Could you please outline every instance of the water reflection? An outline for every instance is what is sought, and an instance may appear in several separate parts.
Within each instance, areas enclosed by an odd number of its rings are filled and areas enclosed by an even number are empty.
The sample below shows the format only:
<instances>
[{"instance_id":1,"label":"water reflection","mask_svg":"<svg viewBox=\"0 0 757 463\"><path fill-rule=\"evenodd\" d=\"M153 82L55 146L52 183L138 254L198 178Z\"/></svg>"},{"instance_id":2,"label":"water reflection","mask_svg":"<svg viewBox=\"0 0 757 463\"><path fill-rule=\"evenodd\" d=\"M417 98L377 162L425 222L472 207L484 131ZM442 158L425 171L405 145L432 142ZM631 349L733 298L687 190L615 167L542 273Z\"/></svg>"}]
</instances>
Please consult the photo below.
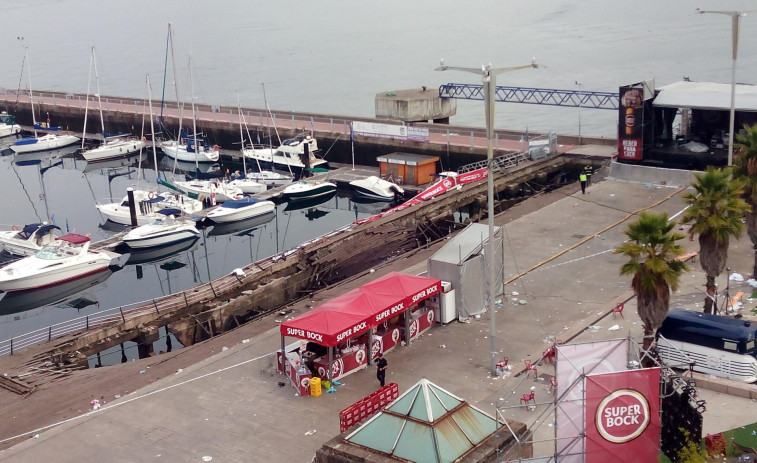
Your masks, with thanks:
<instances>
[{"instance_id":1,"label":"water reflection","mask_svg":"<svg viewBox=\"0 0 757 463\"><path fill-rule=\"evenodd\" d=\"M56 305L73 307L79 309L92 305L98 304L97 297L90 293L83 297L82 293L103 283L113 274L113 268L108 270L64 283L44 288L8 293L0 300L0 315L7 315L46 306Z\"/></svg>"},{"instance_id":2,"label":"water reflection","mask_svg":"<svg viewBox=\"0 0 757 463\"><path fill-rule=\"evenodd\" d=\"M208 236L216 236L233 234L237 236L242 236L249 235L255 229L273 220L276 215L276 211L275 210L259 216L240 221L217 224L209 231Z\"/></svg>"},{"instance_id":3,"label":"water reflection","mask_svg":"<svg viewBox=\"0 0 757 463\"><path fill-rule=\"evenodd\" d=\"M163 262L170 259L178 254L189 251L193 251L197 246L199 238L194 239L166 246L160 247L132 250L131 254L125 265L133 265L154 264Z\"/></svg>"}]
</instances>

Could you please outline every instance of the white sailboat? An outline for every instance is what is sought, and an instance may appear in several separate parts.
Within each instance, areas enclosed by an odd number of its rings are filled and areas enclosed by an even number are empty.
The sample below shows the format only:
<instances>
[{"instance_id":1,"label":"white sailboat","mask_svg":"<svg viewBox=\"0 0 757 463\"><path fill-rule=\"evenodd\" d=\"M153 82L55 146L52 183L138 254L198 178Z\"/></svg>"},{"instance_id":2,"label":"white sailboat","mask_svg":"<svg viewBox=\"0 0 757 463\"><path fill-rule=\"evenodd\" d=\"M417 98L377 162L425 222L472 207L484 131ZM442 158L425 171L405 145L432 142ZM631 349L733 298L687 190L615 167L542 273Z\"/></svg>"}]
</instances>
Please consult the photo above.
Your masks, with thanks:
<instances>
[{"instance_id":1,"label":"white sailboat","mask_svg":"<svg viewBox=\"0 0 757 463\"><path fill-rule=\"evenodd\" d=\"M192 99L193 117L193 134L189 135L185 134L182 127L182 110L179 96L178 85L178 81L176 77L176 69L173 48L173 32L171 22L168 25L168 44L170 48L174 78L174 86L177 104L179 105L179 134L176 140L168 140L161 142L160 149L169 157L179 161L203 163L212 163L218 161L220 154L220 148L216 145L210 146L204 134L197 133L196 126L194 103L194 94ZM192 71L190 57L190 79ZM167 48L166 53L170 51Z\"/></svg>"},{"instance_id":2,"label":"white sailboat","mask_svg":"<svg viewBox=\"0 0 757 463\"><path fill-rule=\"evenodd\" d=\"M174 181L173 183L178 189L187 194L195 195L199 198L210 198L215 202L220 202L238 199L244 195L244 191L238 186L218 180L208 180L195 179L186 181ZM196 135L196 123L194 99L194 87L192 75L192 64L191 57L189 62L190 72L190 80L192 84L192 110L193 130ZM200 149L197 136L189 138L196 151ZM255 184L257 188L255 192L265 191L265 185ZM199 159L195 159L195 163L199 163Z\"/></svg>"},{"instance_id":3,"label":"white sailboat","mask_svg":"<svg viewBox=\"0 0 757 463\"><path fill-rule=\"evenodd\" d=\"M242 128L242 120L243 116L239 100L239 95L237 95L238 103L239 123L242 152L243 172L227 182L227 184L240 188L245 194L253 194L265 191L267 188L266 184L259 182L251 177L251 173L247 171L246 164L246 159L244 155L245 138Z\"/></svg>"},{"instance_id":4,"label":"white sailboat","mask_svg":"<svg viewBox=\"0 0 757 463\"><path fill-rule=\"evenodd\" d=\"M85 106L85 113L82 140L82 155L87 162L101 161L118 158L127 157L141 151L144 146L144 141L134 137L125 137L121 136L111 137L107 136L105 129L99 83L99 76L96 58L95 49L93 46L91 50L90 75L88 81L87 98ZM85 150L84 141L86 134L87 120L89 97L89 87L91 80L91 73L94 66L94 68L97 92L95 96L97 97L98 103L101 126L101 131L104 139L101 145L94 148Z\"/></svg>"},{"instance_id":5,"label":"white sailboat","mask_svg":"<svg viewBox=\"0 0 757 463\"><path fill-rule=\"evenodd\" d=\"M148 190L134 189L133 194L136 205L137 225L144 225L151 222L158 210L169 208L179 209L185 214L193 214L199 212L203 207L202 201L190 198L181 194ZM96 205L97 209L109 220L116 223L127 225L131 225L130 206L127 194L122 201ZM157 156L154 131L150 81L148 74L145 79L148 90L148 96L151 126L153 158L156 176L160 182L159 172L157 166Z\"/></svg>"},{"instance_id":6,"label":"white sailboat","mask_svg":"<svg viewBox=\"0 0 757 463\"><path fill-rule=\"evenodd\" d=\"M38 136L37 131L37 123L35 114L33 93L31 84L28 48L25 48L25 55L29 92L34 131L34 137L28 137L17 140L10 146L11 150L18 154L28 153L56 149L71 145L78 142L79 138L70 134L46 134L42 136Z\"/></svg>"}]
</instances>

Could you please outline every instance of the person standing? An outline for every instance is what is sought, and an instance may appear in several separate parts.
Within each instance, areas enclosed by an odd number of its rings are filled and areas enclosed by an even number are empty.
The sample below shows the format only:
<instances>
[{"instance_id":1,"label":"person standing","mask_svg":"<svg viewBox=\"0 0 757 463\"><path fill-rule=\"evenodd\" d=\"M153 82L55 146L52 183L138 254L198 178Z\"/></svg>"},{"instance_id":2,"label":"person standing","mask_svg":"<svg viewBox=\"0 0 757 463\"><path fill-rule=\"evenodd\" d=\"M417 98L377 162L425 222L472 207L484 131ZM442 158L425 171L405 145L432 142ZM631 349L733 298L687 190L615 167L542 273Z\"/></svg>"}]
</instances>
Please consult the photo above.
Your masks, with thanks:
<instances>
[{"instance_id":1,"label":"person standing","mask_svg":"<svg viewBox=\"0 0 757 463\"><path fill-rule=\"evenodd\" d=\"M593 170L592 166L590 165L586 165L588 166L585 166L583 171L587 178L587 186L590 186L591 184L591 178Z\"/></svg>"},{"instance_id":2,"label":"person standing","mask_svg":"<svg viewBox=\"0 0 757 463\"><path fill-rule=\"evenodd\" d=\"M377 378L379 381L382 388L385 384L385 380L386 370L388 365L387 361L383 357L382 353L379 352L377 355L375 360L377 368Z\"/></svg>"},{"instance_id":3,"label":"person standing","mask_svg":"<svg viewBox=\"0 0 757 463\"><path fill-rule=\"evenodd\" d=\"M582 171L579 175L579 179L581 187L582 193L583 194L585 194L585 192L587 184L587 175Z\"/></svg>"},{"instance_id":4,"label":"person standing","mask_svg":"<svg viewBox=\"0 0 757 463\"><path fill-rule=\"evenodd\" d=\"M716 286L712 285L707 286L704 304L704 313L717 315L717 299Z\"/></svg>"}]
</instances>

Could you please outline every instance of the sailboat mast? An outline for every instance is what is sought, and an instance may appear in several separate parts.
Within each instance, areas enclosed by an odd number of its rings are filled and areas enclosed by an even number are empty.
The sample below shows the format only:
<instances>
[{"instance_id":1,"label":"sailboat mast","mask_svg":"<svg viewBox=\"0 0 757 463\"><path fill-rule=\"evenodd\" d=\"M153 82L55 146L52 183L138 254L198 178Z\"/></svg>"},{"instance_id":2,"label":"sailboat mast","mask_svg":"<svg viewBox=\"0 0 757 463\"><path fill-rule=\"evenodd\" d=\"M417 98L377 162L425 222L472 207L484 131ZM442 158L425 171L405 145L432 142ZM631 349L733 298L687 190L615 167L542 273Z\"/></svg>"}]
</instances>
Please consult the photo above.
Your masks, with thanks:
<instances>
[{"instance_id":1,"label":"sailboat mast","mask_svg":"<svg viewBox=\"0 0 757 463\"><path fill-rule=\"evenodd\" d=\"M252 145L252 140L246 120L246 119L241 111L241 106L240 108L240 125L243 121L244 124L248 139L250 139ZM263 172L263 169L261 167L259 160L257 156L253 156L256 162L257 168L259 172ZM244 157L244 149L242 153L243 155L243 159ZM253 153L254 151L254 145L253 147ZM273 171L273 166L272 169Z\"/></svg>"},{"instance_id":2,"label":"sailboat mast","mask_svg":"<svg viewBox=\"0 0 757 463\"><path fill-rule=\"evenodd\" d=\"M183 105L180 98L178 87L177 71L176 69L174 49L173 42L173 31L171 23L168 24L169 32L169 39L171 55L173 75L177 106L179 114L179 132L177 138L177 147L180 142L181 136L181 132L183 120Z\"/></svg>"},{"instance_id":3,"label":"sailboat mast","mask_svg":"<svg viewBox=\"0 0 757 463\"><path fill-rule=\"evenodd\" d=\"M96 56L94 47L92 47L92 55L94 66L96 84L97 94L96 94L98 101L99 112L101 125L101 133L105 139L105 132L103 111L102 110L101 97L99 83L99 74L97 66Z\"/></svg>"},{"instance_id":4,"label":"sailboat mast","mask_svg":"<svg viewBox=\"0 0 757 463\"><path fill-rule=\"evenodd\" d=\"M37 125L34 106L33 99L33 94L31 80L30 60L29 59L28 47L25 47L26 62L27 68L27 77L28 81L29 93L31 108L33 123L34 137L37 138L38 136L36 126Z\"/></svg>"},{"instance_id":5,"label":"sailboat mast","mask_svg":"<svg viewBox=\"0 0 757 463\"><path fill-rule=\"evenodd\" d=\"M159 179L156 148L155 141L155 136L153 114L152 108L151 91L151 87L149 75L148 73L146 76L146 82L148 90L148 97L150 118L150 122L152 138L152 143L153 157L155 169L156 177L156 181L160 180Z\"/></svg>"},{"instance_id":6,"label":"sailboat mast","mask_svg":"<svg viewBox=\"0 0 757 463\"><path fill-rule=\"evenodd\" d=\"M91 47L90 65L89 68L87 89L87 93L85 101L85 109L83 126L82 133L82 138L81 149L84 150L85 144L86 129L87 127L88 114L89 98L90 93L91 77L93 65L94 55L94 47Z\"/></svg>"},{"instance_id":7,"label":"sailboat mast","mask_svg":"<svg viewBox=\"0 0 757 463\"><path fill-rule=\"evenodd\" d=\"M239 124L241 144L241 155L243 163L243 173L245 177L247 176L246 163L244 149L245 144L245 140L242 128L242 114L239 93L237 93L238 106L239 118Z\"/></svg>"},{"instance_id":8,"label":"sailboat mast","mask_svg":"<svg viewBox=\"0 0 757 463\"><path fill-rule=\"evenodd\" d=\"M197 139L196 118L195 109L194 86L193 77L192 60L190 56L189 61L190 80L191 90L191 97L192 119L193 127L192 142L195 152L195 159L196 169L200 168L199 167L197 156L198 151L199 152Z\"/></svg>"}]
</instances>

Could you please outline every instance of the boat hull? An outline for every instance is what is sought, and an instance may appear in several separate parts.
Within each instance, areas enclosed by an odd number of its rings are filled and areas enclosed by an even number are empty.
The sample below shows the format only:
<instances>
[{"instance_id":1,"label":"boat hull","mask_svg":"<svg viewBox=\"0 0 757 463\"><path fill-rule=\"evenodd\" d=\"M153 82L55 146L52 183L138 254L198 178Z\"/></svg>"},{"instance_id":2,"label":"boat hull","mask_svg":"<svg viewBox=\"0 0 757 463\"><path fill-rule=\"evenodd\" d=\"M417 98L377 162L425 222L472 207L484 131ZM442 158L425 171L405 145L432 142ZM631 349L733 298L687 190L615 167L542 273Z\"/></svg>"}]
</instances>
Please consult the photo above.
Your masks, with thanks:
<instances>
[{"instance_id":1,"label":"boat hull","mask_svg":"<svg viewBox=\"0 0 757 463\"><path fill-rule=\"evenodd\" d=\"M165 142L161 144L161 150L170 158L185 162L212 163L217 162L220 154L218 149L210 149L200 148L200 152L188 152L186 146L177 144L177 143L173 141L171 142Z\"/></svg>"},{"instance_id":2,"label":"boat hull","mask_svg":"<svg viewBox=\"0 0 757 463\"><path fill-rule=\"evenodd\" d=\"M238 188L232 186L228 186L224 183L198 180L192 181L177 181L172 183L180 190L189 195L194 195L200 198L209 198L213 199L217 202L221 202L233 200L243 195L243 192Z\"/></svg>"},{"instance_id":3,"label":"boat hull","mask_svg":"<svg viewBox=\"0 0 757 463\"><path fill-rule=\"evenodd\" d=\"M10 292L28 290L46 287L75 280L108 270L111 263L111 258L105 254L91 253L91 258L83 261L46 268L34 270L30 268L25 271L9 273L8 266L0 269L0 290ZM27 259L34 259L33 256Z\"/></svg>"},{"instance_id":4,"label":"boat hull","mask_svg":"<svg viewBox=\"0 0 757 463\"><path fill-rule=\"evenodd\" d=\"M71 135L65 135L49 134L41 137L33 138L26 138L19 140L9 147L17 154L21 154L58 149L64 147L69 146L80 141L78 137Z\"/></svg>"},{"instance_id":5,"label":"boat hull","mask_svg":"<svg viewBox=\"0 0 757 463\"><path fill-rule=\"evenodd\" d=\"M329 182L313 182L301 181L287 187L282 191L282 195L289 200L299 200L308 199L330 194L336 191L336 185Z\"/></svg>"},{"instance_id":6,"label":"boat hull","mask_svg":"<svg viewBox=\"0 0 757 463\"><path fill-rule=\"evenodd\" d=\"M246 220L265 215L271 213L275 208L275 204L271 201L260 201L248 206L235 209L226 208L222 206L220 206L212 210L207 214L207 218L217 223L228 223Z\"/></svg>"},{"instance_id":7,"label":"boat hull","mask_svg":"<svg viewBox=\"0 0 757 463\"><path fill-rule=\"evenodd\" d=\"M182 229L166 230L161 232L157 232L152 234L134 237L129 237L129 234L124 236L123 240L131 249L139 249L166 246L197 239L200 233L197 229L192 230L188 228L180 228Z\"/></svg>"},{"instance_id":8,"label":"boat hull","mask_svg":"<svg viewBox=\"0 0 757 463\"><path fill-rule=\"evenodd\" d=\"M21 130L20 126L16 124L10 125L4 124L0 124L0 138L20 134Z\"/></svg>"},{"instance_id":9,"label":"boat hull","mask_svg":"<svg viewBox=\"0 0 757 463\"><path fill-rule=\"evenodd\" d=\"M137 140L111 140L96 148L82 152L82 155L87 162L94 162L127 157L137 153L144 147L144 142Z\"/></svg>"}]
</instances>

